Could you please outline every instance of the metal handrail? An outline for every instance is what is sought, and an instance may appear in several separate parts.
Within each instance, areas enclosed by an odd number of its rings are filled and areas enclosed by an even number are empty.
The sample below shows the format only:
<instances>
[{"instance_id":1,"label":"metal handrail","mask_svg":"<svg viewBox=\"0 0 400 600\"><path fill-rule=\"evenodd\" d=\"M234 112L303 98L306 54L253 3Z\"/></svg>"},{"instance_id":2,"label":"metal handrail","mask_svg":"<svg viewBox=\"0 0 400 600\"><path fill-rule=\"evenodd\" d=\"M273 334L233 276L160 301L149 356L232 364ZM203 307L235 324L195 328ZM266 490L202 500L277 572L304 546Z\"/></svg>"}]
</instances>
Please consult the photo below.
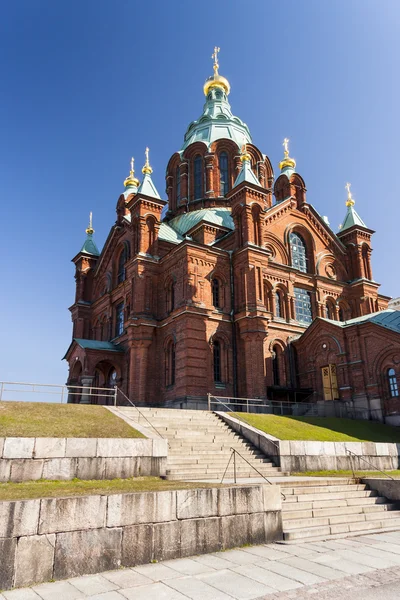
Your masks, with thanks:
<instances>
[{"instance_id":1,"label":"metal handrail","mask_svg":"<svg viewBox=\"0 0 400 600\"><path fill-rule=\"evenodd\" d=\"M271 482L253 465L238 451L232 447L230 449L232 452L230 457L228 463L221 480L221 484L222 484L231 461L233 456L234 462L234 483L237 484L236 463L236 453L265 480L270 485L275 485ZM286 500L286 497L281 490L281 494L284 500Z\"/></svg>"},{"instance_id":2,"label":"metal handrail","mask_svg":"<svg viewBox=\"0 0 400 600\"><path fill-rule=\"evenodd\" d=\"M373 467L373 469L383 474L389 478L389 479L394 480L394 478L392 477L387 473L378 468L363 457L347 449L344 450L351 455L351 462L352 468L353 478L356 479L354 465L353 461L352 456L355 456L360 459L367 463L368 465Z\"/></svg>"},{"instance_id":3,"label":"metal handrail","mask_svg":"<svg viewBox=\"0 0 400 600\"><path fill-rule=\"evenodd\" d=\"M220 400L219 397L213 396L209 393L209 399L212 397L216 399L218 403L225 407L231 414L235 415L237 419L243 421L246 425L250 425L240 414L236 412L231 410L231 408ZM268 438L268 442L269 441L274 444L274 445L277 449L279 454L279 444L273 440Z\"/></svg>"},{"instance_id":4,"label":"metal handrail","mask_svg":"<svg viewBox=\"0 0 400 600\"><path fill-rule=\"evenodd\" d=\"M37 394L55 396L60 396L60 403L64 403L64 396L70 397L83 395L109 398L115 395L115 387L111 388L107 388L88 385L73 385L47 384L27 382L22 382L0 381L0 401L13 401L11 400L5 400L3 396L7 393L16 394ZM31 389L20 389L23 387L29 388ZM12 388L7 388L7 386L13 386ZM20 386L17 390L15 386Z\"/></svg>"},{"instance_id":5,"label":"metal handrail","mask_svg":"<svg viewBox=\"0 0 400 600\"><path fill-rule=\"evenodd\" d=\"M124 397L131 405L134 408L139 412L139 415L143 417L147 422L156 432L163 440L164 438L162 435L152 423L147 418L140 410L127 396L121 389L117 387L117 391L121 393ZM116 396L115 398L115 405L113 406L117 407L116 400Z\"/></svg>"}]
</instances>

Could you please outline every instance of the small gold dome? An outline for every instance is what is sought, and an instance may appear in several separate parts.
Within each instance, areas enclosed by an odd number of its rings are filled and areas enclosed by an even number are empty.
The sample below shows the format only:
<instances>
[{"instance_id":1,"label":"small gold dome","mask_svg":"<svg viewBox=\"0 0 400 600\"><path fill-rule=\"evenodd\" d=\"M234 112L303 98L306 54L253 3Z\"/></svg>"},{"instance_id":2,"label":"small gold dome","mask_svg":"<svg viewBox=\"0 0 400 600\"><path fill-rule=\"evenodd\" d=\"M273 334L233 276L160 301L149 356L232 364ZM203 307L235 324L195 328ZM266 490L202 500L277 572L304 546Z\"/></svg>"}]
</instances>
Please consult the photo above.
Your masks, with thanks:
<instances>
[{"instance_id":1,"label":"small gold dome","mask_svg":"<svg viewBox=\"0 0 400 600\"><path fill-rule=\"evenodd\" d=\"M140 183L138 179L134 177L135 172L134 169L134 159L132 156L130 166L131 166L129 175L124 181L124 186L127 187L131 186L138 187L139 187Z\"/></svg>"},{"instance_id":2,"label":"small gold dome","mask_svg":"<svg viewBox=\"0 0 400 600\"><path fill-rule=\"evenodd\" d=\"M205 83L203 88L205 96L207 96L210 89L215 88L222 88L228 96L230 92L230 85L227 79L217 73L207 79Z\"/></svg>"},{"instance_id":3,"label":"small gold dome","mask_svg":"<svg viewBox=\"0 0 400 600\"><path fill-rule=\"evenodd\" d=\"M285 168L288 167L295 169L296 165L296 163L295 159L291 158L289 155L289 149L288 145L289 143L289 139L285 138L283 142L284 152L284 158L279 164L280 171L281 170Z\"/></svg>"}]
</instances>

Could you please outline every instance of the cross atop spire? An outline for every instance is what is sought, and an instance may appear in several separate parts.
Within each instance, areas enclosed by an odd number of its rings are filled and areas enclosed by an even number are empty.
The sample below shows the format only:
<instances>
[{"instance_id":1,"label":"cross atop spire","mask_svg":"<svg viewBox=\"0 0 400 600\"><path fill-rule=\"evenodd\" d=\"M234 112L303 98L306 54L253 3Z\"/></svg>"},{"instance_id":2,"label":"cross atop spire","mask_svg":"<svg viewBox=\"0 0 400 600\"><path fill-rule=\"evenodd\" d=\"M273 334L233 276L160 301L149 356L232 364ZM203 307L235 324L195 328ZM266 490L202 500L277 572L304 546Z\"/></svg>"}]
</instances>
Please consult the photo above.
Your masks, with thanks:
<instances>
[{"instance_id":1,"label":"cross atop spire","mask_svg":"<svg viewBox=\"0 0 400 600\"><path fill-rule=\"evenodd\" d=\"M283 160L279 163L279 167L281 171L285 170L286 173L289 177L294 171L296 167L296 161L292 158L289 155L289 138L285 137L283 141L282 145L284 149L284 156ZM287 169L290 169L290 175L288 174L289 172Z\"/></svg>"},{"instance_id":2,"label":"cross atop spire","mask_svg":"<svg viewBox=\"0 0 400 600\"><path fill-rule=\"evenodd\" d=\"M346 189L348 194L346 204L346 206L351 207L349 206L354 206L355 202L352 196L350 189L351 185L350 183L346 183L345 188Z\"/></svg>"},{"instance_id":3,"label":"cross atop spire","mask_svg":"<svg viewBox=\"0 0 400 600\"><path fill-rule=\"evenodd\" d=\"M286 159L289 155L289 138L285 138L282 145L283 145L284 149L284 154Z\"/></svg>"},{"instance_id":4,"label":"cross atop spire","mask_svg":"<svg viewBox=\"0 0 400 600\"><path fill-rule=\"evenodd\" d=\"M92 212L90 212L89 219L89 225L87 229L86 228L86 232L88 235L92 235L94 232L94 230L92 224Z\"/></svg>"},{"instance_id":5,"label":"cross atop spire","mask_svg":"<svg viewBox=\"0 0 400 600\"><path fill-rule=\"evenodd\" d=\"M151 174L153 171L152 167L150 166L149 159L149 149L150 148L146 147L145 152L145 164L143 168L142 167L142 172L145 174Z\"/></svg>"},{"instance_id":6,"label":"cross atop spire","mask_svg":"<svg viewBox=\"0 0 400 600\"><path fill-rule=\"evenodd\" d=\"M216 75L218 75L219 64L218 59L218 53L220 52L220 48L216 46L214 48L214 52L211 57L214 61L214 63L213 68Z\"/></svg>"}]
</instances>

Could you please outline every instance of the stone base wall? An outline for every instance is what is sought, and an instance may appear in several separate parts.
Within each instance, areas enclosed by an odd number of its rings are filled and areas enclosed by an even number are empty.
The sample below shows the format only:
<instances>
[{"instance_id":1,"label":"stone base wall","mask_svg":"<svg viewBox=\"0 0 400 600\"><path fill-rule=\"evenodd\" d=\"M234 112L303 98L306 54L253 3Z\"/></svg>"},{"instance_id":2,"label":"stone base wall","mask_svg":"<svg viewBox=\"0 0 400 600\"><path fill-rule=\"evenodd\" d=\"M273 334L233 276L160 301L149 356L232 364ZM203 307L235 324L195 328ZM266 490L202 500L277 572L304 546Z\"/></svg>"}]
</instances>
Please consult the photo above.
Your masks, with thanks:
<instances>
[{"instance_id":1,"label":"stone base wall","mask_svg":"<svg viewBox=\"0 0 400 600\"><path fill-rule=\"evenodd\" d=\"M147 563L153 560L162 560L211 552L248 544L259 544L282 539L281 498L279 486L254 486L217 488L79 497L71 498L41 499L0 503L0 589L5 590L43 582Z\"/></svg>"},{"instance_id":2,"label":"stone base wall","mask_svg":"<svg viewBox=\"0 0 400 600\"><path fill-rule=\"evenodd\" d=\"M0 438L0 482L19 482L43 479L61 480L82 479L103 479L126 478L140 476L165 476L168 450L167 441L162 439L94 438Z\"/></svg>"},{"instance_id":3,"label":"stone base wall","mask_svg":"<svg viewBox=\"0 0 400 600\"><path fill-rule=\"evenodd\" d=\"M268 456L272 458L277 466L281 467L283 471L294 472L329 470L370 470L374 468L385 470L399 469L399 456L400 444L393 443L363 442L328 442L306 441L284 441L256 429L223 412L218 412L219 416L236 431L242 435ZM347 450L355 454L350 456Z\"/></svg>"}]
</instances>

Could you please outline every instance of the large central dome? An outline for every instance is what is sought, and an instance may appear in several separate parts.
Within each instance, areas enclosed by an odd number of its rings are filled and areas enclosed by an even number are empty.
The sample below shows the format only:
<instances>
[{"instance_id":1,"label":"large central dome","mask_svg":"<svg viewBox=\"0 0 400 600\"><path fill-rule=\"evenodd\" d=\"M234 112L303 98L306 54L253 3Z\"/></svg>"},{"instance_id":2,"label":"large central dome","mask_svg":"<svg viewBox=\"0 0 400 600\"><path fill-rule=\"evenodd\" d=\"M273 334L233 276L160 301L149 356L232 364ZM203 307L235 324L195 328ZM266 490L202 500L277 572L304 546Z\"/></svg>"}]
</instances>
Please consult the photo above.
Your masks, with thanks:
<instances>
[{"instance_id":1,"label":"large central dome","mask_svg":"<svg viewBox=\"0 0 400 600\"><path fill-rule=\"evenodd\" d=\"M218 73L218 62L214 66L214 75L207 79L203 89L206 96L206 102L203 108L203 112L199 119L190 124L184 136L184 143L181 149L182 153L189 145L199 141L204 142L208 146L217 139L230 139L237 143L240 149L244 143L252 143L252 139L247 125L239 118L233 115L227 97L230 91L229 81Z\"/></svg>"}]
</instances>

